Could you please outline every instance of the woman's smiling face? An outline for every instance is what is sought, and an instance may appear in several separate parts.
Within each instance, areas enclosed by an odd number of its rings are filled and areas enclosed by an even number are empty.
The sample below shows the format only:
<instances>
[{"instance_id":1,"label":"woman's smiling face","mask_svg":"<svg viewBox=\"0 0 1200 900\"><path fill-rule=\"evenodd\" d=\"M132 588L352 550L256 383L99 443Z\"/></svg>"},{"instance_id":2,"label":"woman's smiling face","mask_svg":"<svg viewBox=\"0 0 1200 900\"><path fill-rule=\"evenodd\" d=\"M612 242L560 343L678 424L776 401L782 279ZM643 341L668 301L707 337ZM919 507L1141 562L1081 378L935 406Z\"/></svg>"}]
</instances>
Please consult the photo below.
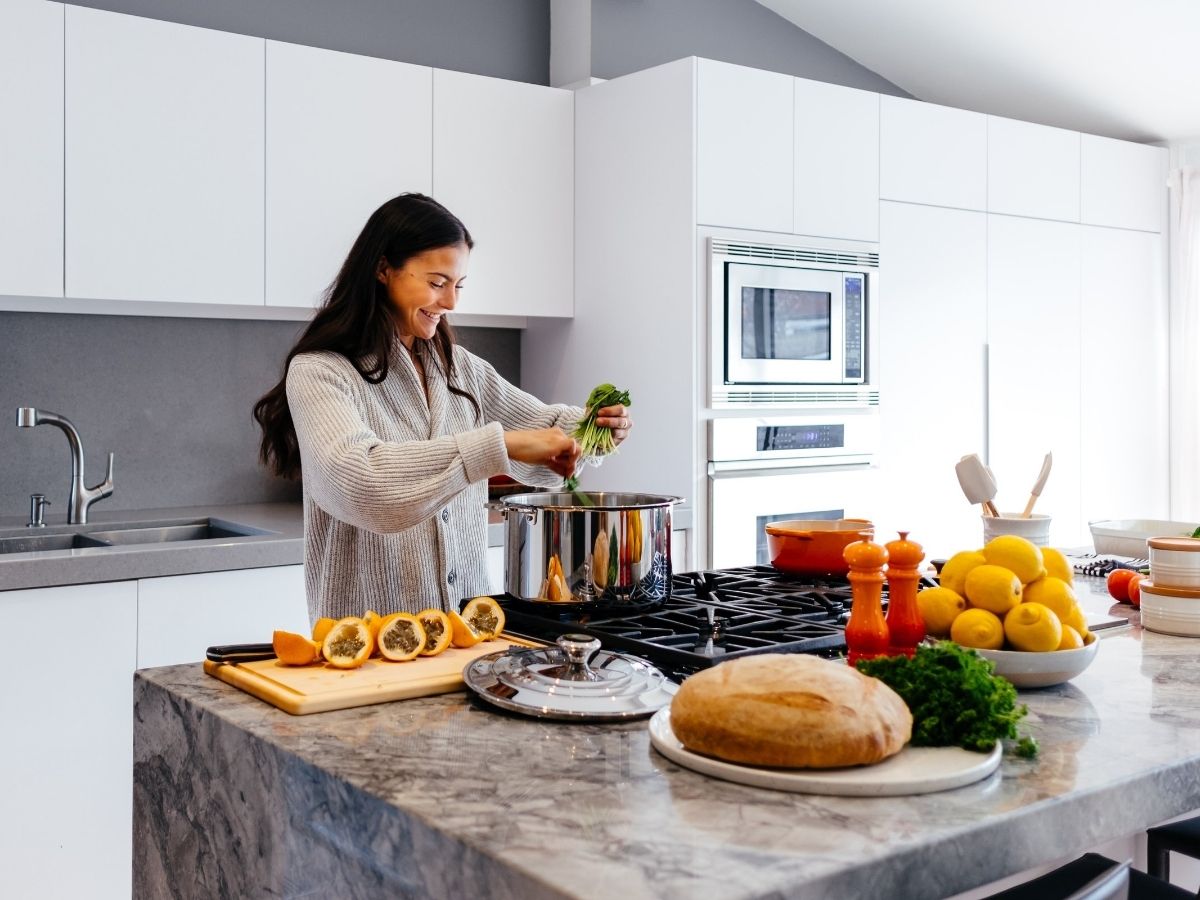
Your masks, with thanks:
<instances>
[{"instance_id":1,"label":"woman's smiling face","mask_svg":"<svg viewBox=\"0 0 1200 900\"><path fill-rule=\"evenodd\" d=\"M380 263L378 277L387 290L390 301L398 314L400 341L411 350L414 338L432 339L442 315L454 309L465 278L470 251L465 242L419 253L409 258L401 268L390 267L385 260Z\"/></svg>"}]
</instances>

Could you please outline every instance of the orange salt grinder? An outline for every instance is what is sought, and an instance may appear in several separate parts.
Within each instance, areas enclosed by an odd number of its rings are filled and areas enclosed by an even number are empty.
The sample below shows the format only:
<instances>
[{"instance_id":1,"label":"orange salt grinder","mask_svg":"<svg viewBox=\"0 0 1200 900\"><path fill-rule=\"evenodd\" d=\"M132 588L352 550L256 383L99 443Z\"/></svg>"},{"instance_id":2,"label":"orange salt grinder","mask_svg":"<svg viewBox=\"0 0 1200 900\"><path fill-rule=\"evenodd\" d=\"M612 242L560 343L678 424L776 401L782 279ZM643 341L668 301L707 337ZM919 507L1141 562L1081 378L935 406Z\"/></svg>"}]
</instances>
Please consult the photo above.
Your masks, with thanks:
<instances>
[{"instance_id":1,"label":"orange salt grinder","mask_svg":"<svg viewBox=\"0 0 1200 900\"><path fill-rule=\"evenodd\" d=\"M865 540L848 544L843 551L843 557L850 567L848 577L851 583L852 597L851 614L845 630L845 638L848 654L848 662L852 666L860 659L869 659L888 654L890 643L888 626L883 615L881 597L884 580L883 567L889 559L888 549L879 544Z\"/></svg>"},{"instance_id":2,"label":"orange salt grinder","mask_svg":"<svg viewBox=\"0 0 1200 900\"><path fill-rule=\"evenodd\" d=\"M889 603L886 621L890 637L889 654L913 657L916 647L926 635L925 625L917 604L917 584L920 578L917 568L925 556L921 545L907 539L908 532L900 531L898 540L887 543L889 562L886 574L889 590Z\"/></svg>"}]
</instances>

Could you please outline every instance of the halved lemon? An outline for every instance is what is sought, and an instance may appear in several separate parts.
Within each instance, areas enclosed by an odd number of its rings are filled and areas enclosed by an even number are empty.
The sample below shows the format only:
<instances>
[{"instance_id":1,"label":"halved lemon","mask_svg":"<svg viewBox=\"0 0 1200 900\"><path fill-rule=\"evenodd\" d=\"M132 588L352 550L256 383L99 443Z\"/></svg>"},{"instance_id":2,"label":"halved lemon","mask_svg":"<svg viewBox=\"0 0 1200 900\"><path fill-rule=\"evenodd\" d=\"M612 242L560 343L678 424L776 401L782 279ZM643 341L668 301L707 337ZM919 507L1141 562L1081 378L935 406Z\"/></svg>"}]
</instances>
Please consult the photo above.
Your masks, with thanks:
<instances>
[{"instance_id":1,"label":"halved lemon","mask_svg":"<svg viewBox=\"0 0 1200 900\"><path fill-rule=\"evenodd\" d=\"M426 644L426 633L420 621L414 615L402 612L390 615L383 621L378 634L378 648L383 657L392 661L403 661L412 659L422 652Z\"/></svg>"},{"instance_id":2,"label":"halved lemon","mask_svg":"<svg viewBox=\"0 0 1200 900\"><path fill-rule=\"evenodd\" d=\"M493 598L485 596L479 596L469 601L462 611L462 618L471 625L483 640L491 640L499 636L503 630L505 622L504 612Z\"/></svg>"},{"instance_id":3,"label":"halved lemon","mask_svg":"<svg viewBox=\"0 0 1200 900\"><path fill-rule=\"evenodd\" d=\"M337 621L325 636L322 646L322 654L330 665L339 668L355 668L363 665L372 653L374 646L374 641L367 625L359 617L347 617Z\"/></svg>"},{"instance_id":4,"label":"halved lemon","mask_svg":"<svg viewBox=\"0 0 1200 900\"><path fill-rule=\"evenodd\" d=\"M439 609L430 608L417 613L417 618L425 630L426 638L425 646L421 651L421 656L433 656L440 653L450 645L452 636L452 625L447 615Z\"/></svg>"},{"instance_id":5,"label":"halved lemon","mask_svg":"<svg viewBox=\"0 0 1200 900\"><path fill-rule=\"evenodd\" d=\"M451 625L451 640L454 646L460 648L466 648L474 646L484 639L476 630L472 624L467 621L456 611L450 611L447 615Z\"/></svg>"},{"instance_id":6,"label":"halved lemon","mask_svg":"<svg viewBox=\"0 0 1200 900\"><path fill-rule=\"evenodd\" d=\"M320 659L320 645L316 642L303 635L286 631L274 630L273 635L272 646L277 658L284 664L300 666L308 665Z\"/></svg>"}]
</instances>

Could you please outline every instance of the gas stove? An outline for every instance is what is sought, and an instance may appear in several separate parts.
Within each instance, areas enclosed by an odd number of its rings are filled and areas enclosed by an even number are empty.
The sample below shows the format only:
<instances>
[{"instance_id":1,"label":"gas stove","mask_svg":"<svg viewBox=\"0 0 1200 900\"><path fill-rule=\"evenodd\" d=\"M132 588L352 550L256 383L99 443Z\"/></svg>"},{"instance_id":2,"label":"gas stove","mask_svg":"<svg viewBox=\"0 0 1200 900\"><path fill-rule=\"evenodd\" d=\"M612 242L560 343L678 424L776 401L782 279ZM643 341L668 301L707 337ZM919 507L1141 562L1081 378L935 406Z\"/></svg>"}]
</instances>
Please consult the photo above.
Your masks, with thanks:
<instances>
[{"instance_id":1,"label":"gas stove","mask_svg":"<svg viewBox=\"0 0 1200 900\"><path fill-rule=\"evenodd\" d=\"M832 657L845 653L844 629L850 613L851 591L847 580L817 580L785 574L767 565L673 574L671 596L662 604L647 608L594 606L590 604L560 604L526 601L502 594L496 597L506 614L506 630L534 639L551 640L566 633L583 633L599 638L603 647L643 658L677 680L724 660L765 652L800 652Z\"/></svg>"}]
</instances>

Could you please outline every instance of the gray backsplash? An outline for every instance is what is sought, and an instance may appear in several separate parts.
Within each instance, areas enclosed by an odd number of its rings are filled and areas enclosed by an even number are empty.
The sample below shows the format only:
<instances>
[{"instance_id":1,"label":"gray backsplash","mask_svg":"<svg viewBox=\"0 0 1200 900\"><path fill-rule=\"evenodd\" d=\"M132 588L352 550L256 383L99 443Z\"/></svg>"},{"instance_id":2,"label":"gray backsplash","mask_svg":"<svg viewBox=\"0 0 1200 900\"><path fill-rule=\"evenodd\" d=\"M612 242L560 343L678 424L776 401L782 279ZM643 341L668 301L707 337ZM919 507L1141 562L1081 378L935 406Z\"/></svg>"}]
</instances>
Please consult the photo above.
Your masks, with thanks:
<instances>
[{"instance_id":1,"label":"gray backsplash","mask_svg":"<svg viewBox=\"0 0 1200 900\"><path fill-rule=\"evenodd\" d=\"M253 403L279 379L283 358L306 323L292 322L2 312L0 316L0 515L25 515L30 493L45 493L52 505L46 513L50 524L65 521L71 462L65 435L55 427L15 428L15 408L34 405L67 416L82 434L88 486L102 481L107 452L115 452L115 494L93 507L96 511L299 499L299 485L273 477L257 463L258 430L250 415ZM512 329L458 328L460 343L491 362L504 377L519 385L521 331Z\"/></svg>"}]
</instances>

